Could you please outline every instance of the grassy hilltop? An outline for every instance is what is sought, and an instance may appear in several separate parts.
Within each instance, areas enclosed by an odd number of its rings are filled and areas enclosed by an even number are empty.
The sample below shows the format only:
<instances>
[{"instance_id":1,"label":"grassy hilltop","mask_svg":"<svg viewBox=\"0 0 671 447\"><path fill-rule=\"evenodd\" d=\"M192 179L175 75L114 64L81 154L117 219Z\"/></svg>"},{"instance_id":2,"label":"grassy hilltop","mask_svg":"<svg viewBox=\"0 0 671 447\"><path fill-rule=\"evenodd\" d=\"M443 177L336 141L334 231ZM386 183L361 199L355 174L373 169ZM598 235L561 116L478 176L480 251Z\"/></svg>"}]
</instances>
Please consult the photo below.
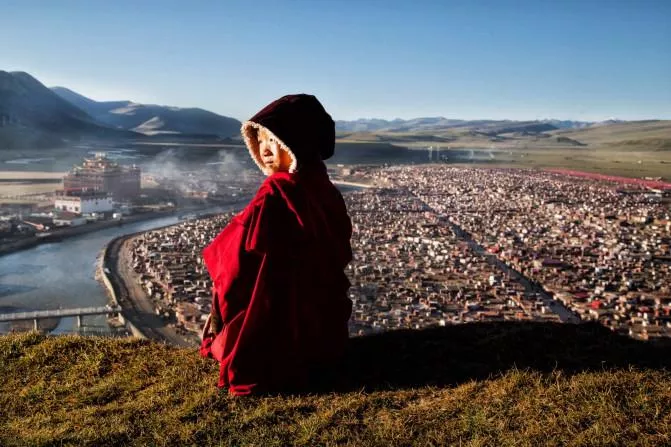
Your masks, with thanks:
<instances>
[{"instance_id":1,"label":"grassy hilltop","mask_svg":"<svg viewBox=\"0 0 671 447\"><path fill-rule=\"evenodd\" d=\"M642 343L616 335L597 325L569 325L530 323L493 323L464 325L423 331L402 331L353 339L348 357L340 369L301 394L234 399L216 389L217 364L199 357L195 349L182 349L135 339L112 339L71 336L49 337L35 333L0 336L0 445L336 445L582 445L668 445L671 441L671 350L668 345Z\"/></svg>"}]
</instances>

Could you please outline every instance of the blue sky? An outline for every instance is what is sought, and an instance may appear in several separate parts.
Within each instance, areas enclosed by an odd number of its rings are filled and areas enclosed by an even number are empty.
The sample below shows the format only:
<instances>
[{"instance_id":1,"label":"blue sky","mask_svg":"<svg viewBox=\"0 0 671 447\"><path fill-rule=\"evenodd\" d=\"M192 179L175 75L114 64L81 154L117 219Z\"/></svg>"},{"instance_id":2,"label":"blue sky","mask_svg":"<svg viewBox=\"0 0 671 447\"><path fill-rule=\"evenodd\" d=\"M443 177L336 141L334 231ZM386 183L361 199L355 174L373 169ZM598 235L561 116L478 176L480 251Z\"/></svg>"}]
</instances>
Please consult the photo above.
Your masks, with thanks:
<instances>
[{"instance_id":1,"label":"blue sky","mask_svg":"<svg viewBox=\"0 0 671 447\"><path fill-rule=\"evenodd\" d=\"M534 119L553 118L585 120L671 118L671 0L424 1L338 0L102 1L0 0L0 69L28 71L49 86L62 85L98 100L122 99L179 106L196 106L244 120L270 101L286 93L306 92L317 95L335 119L443 116L450 118Z\"/></svg>"}]
</instances>

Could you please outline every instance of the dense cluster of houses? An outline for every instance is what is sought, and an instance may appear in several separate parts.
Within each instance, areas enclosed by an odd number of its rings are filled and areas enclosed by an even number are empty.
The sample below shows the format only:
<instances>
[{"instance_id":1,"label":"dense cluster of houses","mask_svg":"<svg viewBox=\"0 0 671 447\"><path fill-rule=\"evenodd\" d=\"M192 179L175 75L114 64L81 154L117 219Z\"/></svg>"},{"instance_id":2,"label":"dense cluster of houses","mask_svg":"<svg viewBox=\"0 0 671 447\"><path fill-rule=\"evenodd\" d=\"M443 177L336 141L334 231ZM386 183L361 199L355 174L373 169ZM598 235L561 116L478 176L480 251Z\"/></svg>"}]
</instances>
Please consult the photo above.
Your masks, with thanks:
<instances>
[{"instance_id":1,"label":"dense cluster of houses","mask_svg":"<svg viewBox=\"0 0 671 447\"><path fill-rule=\"evenodd\" d=\"M585 320L596 320L616 331L642 339L671 335L671 213L669 201L662 192L635 186L624 187L615 183L576 178L556 173L491 169L492 170L437 167L397 167L371 171L367 174L374 180L395 189L406 189L432 210L470 233L475 240L500 259L534 281Z\"/></svg>"},{"instance_id":2,"label":"dense cluster of houses","mask_svg":"<svg viewBox=\"0 0 671 447\"><path fill-rule=\"evenodd\" d=\"M212 284L201 256L202 250L230 220L231 213L203 219L187 221L177 225L145 233L131 240L130 257L129 261L138 276L138 280L148 296L152 299L157 314L168 316L175 315L178 327L194 332L200 332L205 320L211 309L211 292Z\"/></svg>"},{"instance_id":3,"label":"dense cluster of houses","mask_svg":"<svg viewBox=\"0 0 671 447\"><path fill-rule=\"evenodd\" d=\"M350 326L353 335L403 328L420 328L475 321L508 321L513 320L560 321L558 309L568 310L582 320L596 320L614 330L642 339L671 335L671 213L668 202L646 189L571 177L562 174L520 170L470 169L435 166L358 169L357 175L382 187L345 193L345 198L353 224L353 262L347 267L353 310ZM198 333L211 309L211 282L201 259L202 250L234 216L229 213L146 233L133 240L131 263L148 295L154 299L157 313L176 316L178 327ZM524 284L511 271L522 273L535 287ZM500 268L488 258L503 261L510 270ZM455 228L473 238L469 243Z\"/></svg>"},{"instance_id":4,"label":"dense cluster of houses","mask_svg":"<svg viewBox=\"0 0 671 447\"><path fill-rule=\"evenodd\" d=\"M537 293L526 288L505 272L500 270L454 233L450 226L440 221L438 214L406 188L381 189L352 192L346 198L354 229L353 241L354 259L349 268L352 285L349 293L354 305L350 332L359 335L382 330L405 328L421 329L427 327L475 321L504 321L517 320L560 321L551 307L538 298Z\"/></svg>"}]
</instances>

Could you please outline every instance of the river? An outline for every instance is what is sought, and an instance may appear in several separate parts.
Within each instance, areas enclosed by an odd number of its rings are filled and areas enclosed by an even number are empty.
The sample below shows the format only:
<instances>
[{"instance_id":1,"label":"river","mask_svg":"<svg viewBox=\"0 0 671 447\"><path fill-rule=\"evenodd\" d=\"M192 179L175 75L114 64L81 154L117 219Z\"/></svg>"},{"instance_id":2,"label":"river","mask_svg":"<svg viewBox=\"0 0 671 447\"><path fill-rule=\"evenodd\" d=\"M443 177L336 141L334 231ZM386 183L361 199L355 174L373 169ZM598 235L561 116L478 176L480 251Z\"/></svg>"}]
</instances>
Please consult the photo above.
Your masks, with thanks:
<instances>
[{"instance_id":1,"label":"river","mask_svg":"<svg viewBox=\"0 0 671 447\"><path fill-rule=\"evenodd\" d=\"M33 248L0 257L0 313L5 313L26 310L41 310L95 306L103 306L108 303L104 288L94 279L98 255L106 244L115 237L142 231L146 231L180 222L176 215L106 229L66 239L61 242L42 244ZM99 332L108 332L105 316L90 316L84 318L84 331ZM62 333L76 330L76 318L63 318L52 333ZM0 322L0 332L9 331L9 324ZM219 210L207 210L213 212Z\"/></svg>"}]
</instances>

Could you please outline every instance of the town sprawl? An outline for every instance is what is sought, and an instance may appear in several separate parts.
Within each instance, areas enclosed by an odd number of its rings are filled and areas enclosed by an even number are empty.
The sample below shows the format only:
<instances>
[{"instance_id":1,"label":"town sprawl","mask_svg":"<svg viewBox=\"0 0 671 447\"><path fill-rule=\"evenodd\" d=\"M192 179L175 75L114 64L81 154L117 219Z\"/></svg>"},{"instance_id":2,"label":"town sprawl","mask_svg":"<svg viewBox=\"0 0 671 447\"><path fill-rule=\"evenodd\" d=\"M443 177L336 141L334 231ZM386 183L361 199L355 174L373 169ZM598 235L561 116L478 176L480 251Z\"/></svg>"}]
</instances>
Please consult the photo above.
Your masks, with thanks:
<instances>
[{"instance_id":1,"label":"town sprawl","mask_svg":"<svg viewBox=\"0 0 671 447\"><path fill-rule=\"evenodd\" d=\"M367 180L381 187L344 193L353 225L353 260L346 270L352 284L349 293L354 305L350 326L352 336L402 328L420 328L480 321L565 321L596 320L613 330L643 339L671 336L671 221L667 193L642 187L572 177L556 173L519 170L454 168L441 166L406 166L386 168L358 168L352 171L358 181ZM152 297L157 313L173 320L177 329L199 333L211 307L211 283L201 258L202 250L234 216L230 213L146 233L133 239L130 262L148 296Z\"/></svg>"}]
</instances>

